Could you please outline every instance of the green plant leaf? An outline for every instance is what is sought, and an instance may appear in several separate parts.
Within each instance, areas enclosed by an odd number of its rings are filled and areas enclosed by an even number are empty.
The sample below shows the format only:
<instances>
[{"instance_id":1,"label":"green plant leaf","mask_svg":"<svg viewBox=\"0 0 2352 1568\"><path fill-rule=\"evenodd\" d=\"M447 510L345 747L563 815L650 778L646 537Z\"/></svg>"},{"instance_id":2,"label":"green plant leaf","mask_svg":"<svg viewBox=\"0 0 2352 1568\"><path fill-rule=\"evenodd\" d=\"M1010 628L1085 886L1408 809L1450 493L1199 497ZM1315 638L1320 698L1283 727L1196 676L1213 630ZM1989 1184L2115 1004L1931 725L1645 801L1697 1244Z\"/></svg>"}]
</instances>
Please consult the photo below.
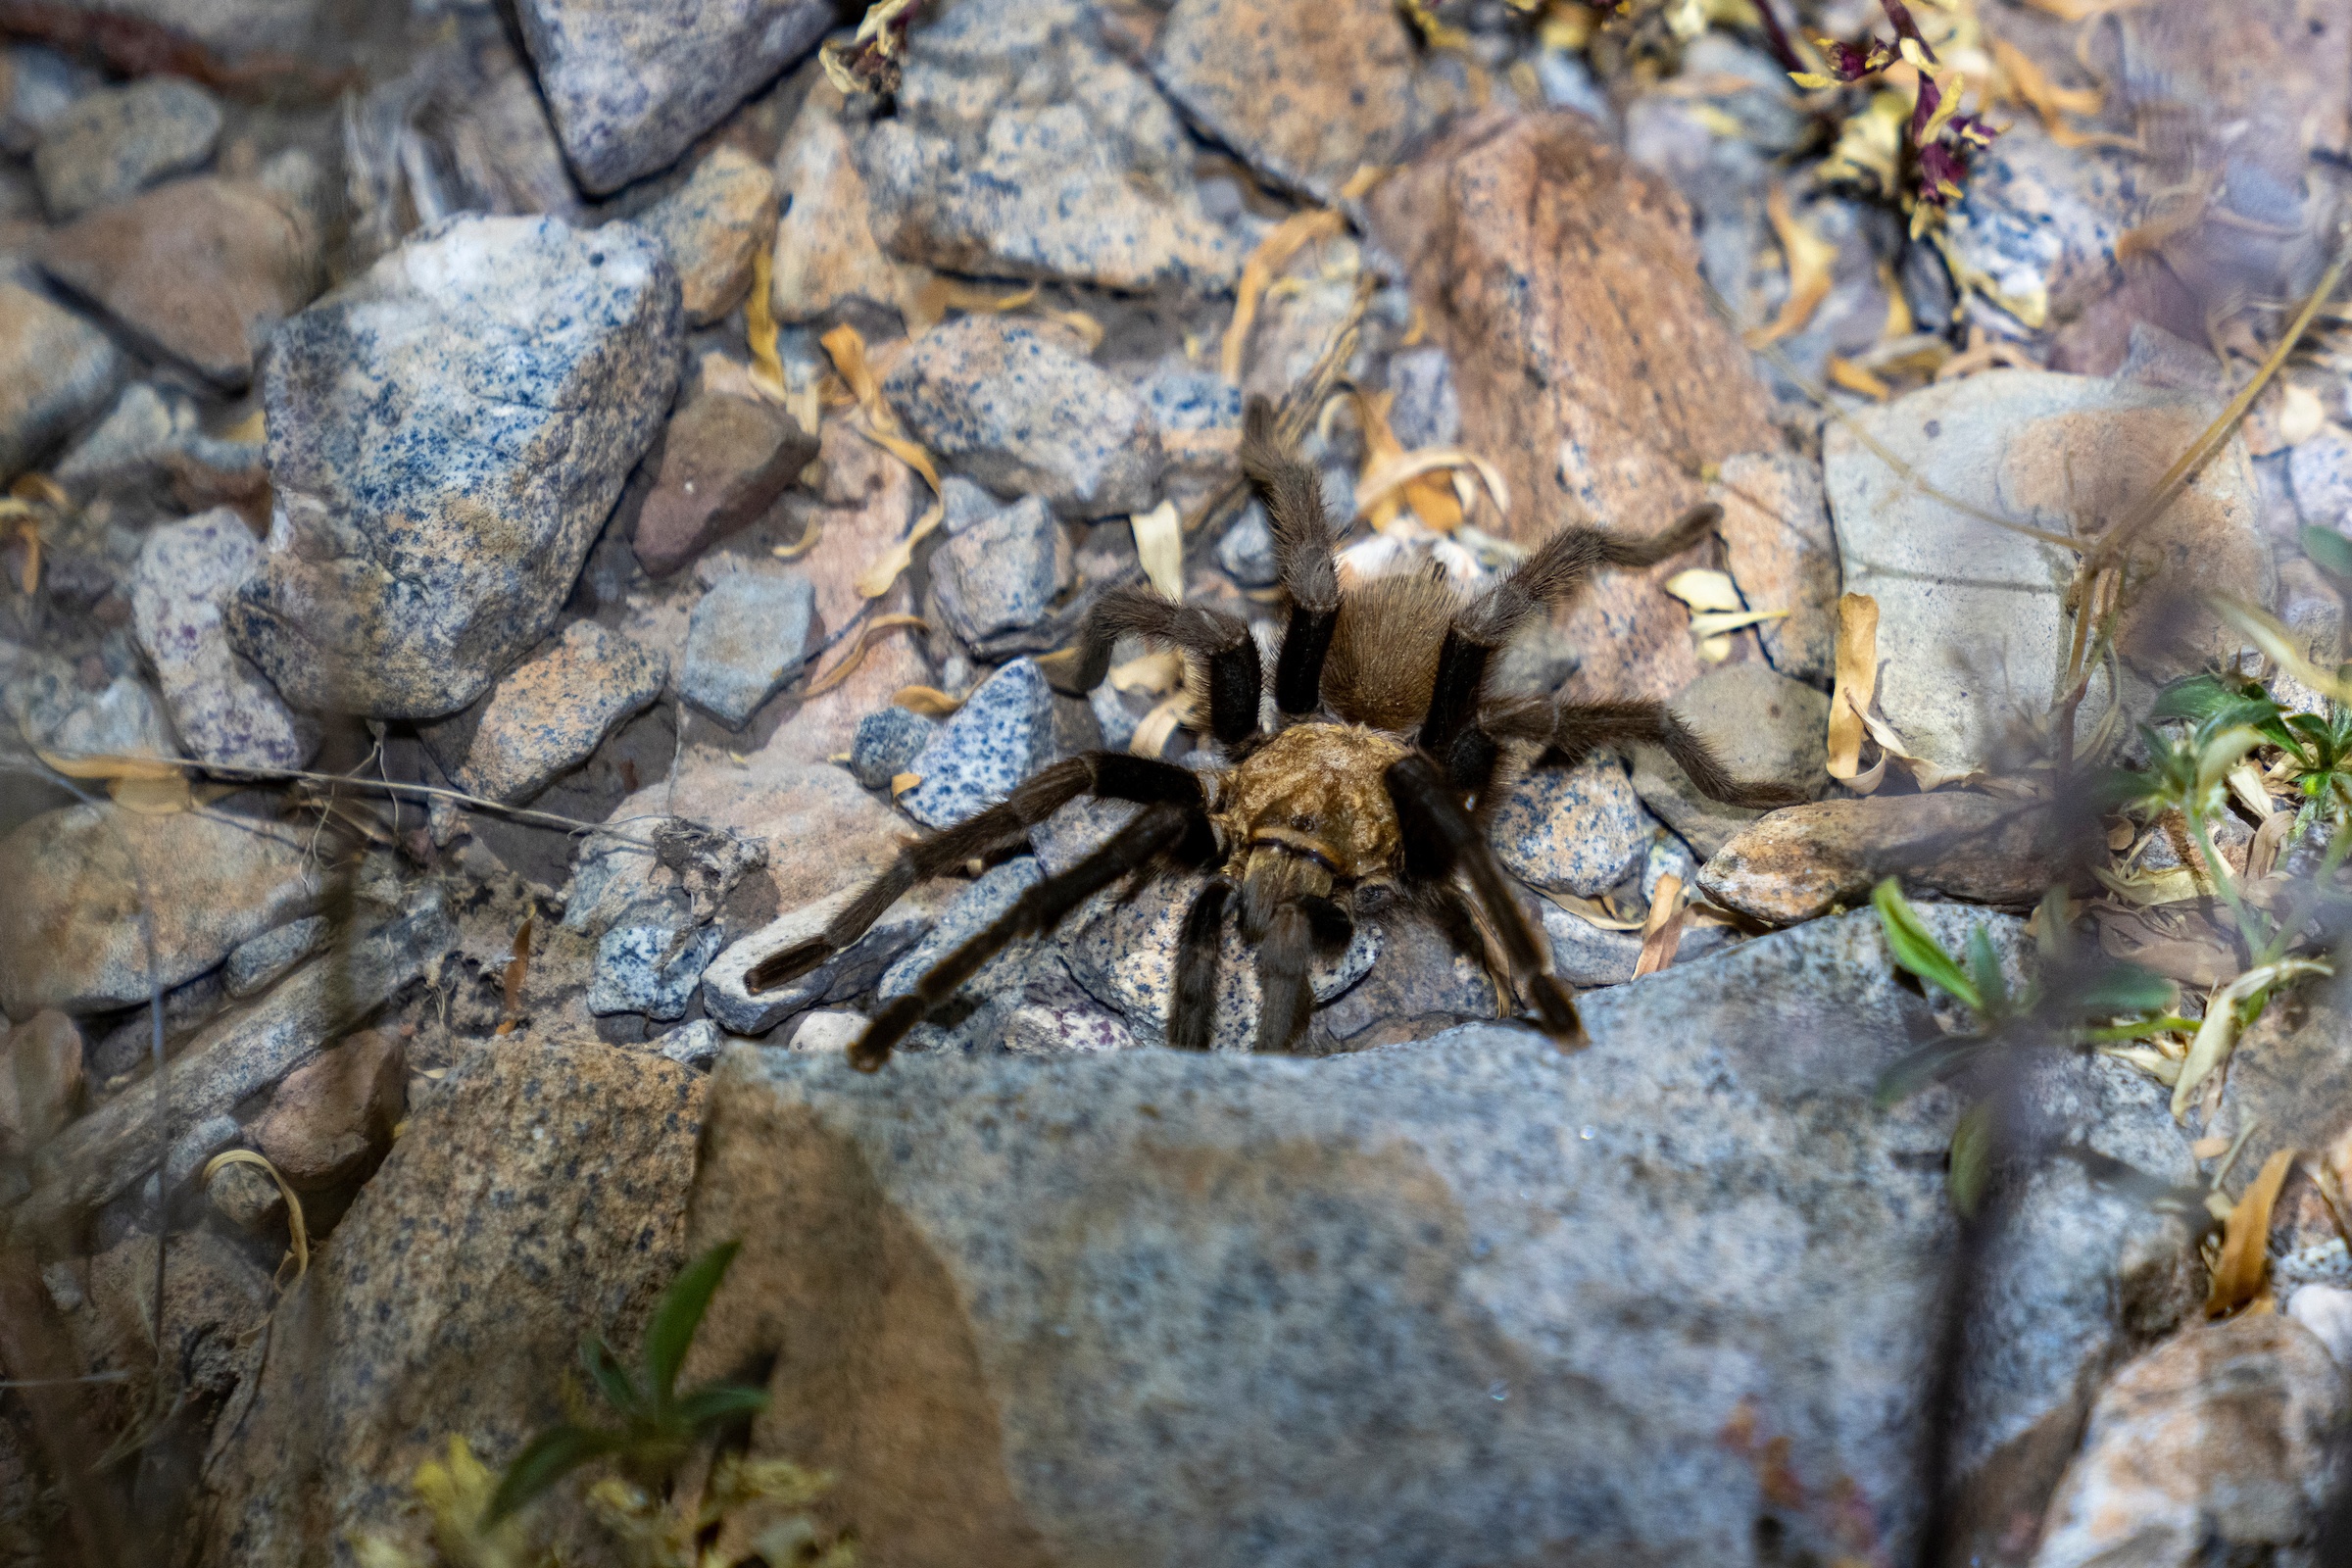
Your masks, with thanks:
<instances>
[{"instance_id":1,"label":"green plant leaf","mask_svg":"<svg viewBox=\"0 0 2352 1568\"><path fill-rule=\"evenodd\" d=\"M743 1385L714 1384L698 1389L678 1398L672 1408L672 1417L688 1429L696 1431L740 1415L756 1413L767 1407L769 1396L765 1390Z\"/></svg>"},{"instance_id":2,"label":"green plant leaf","mask_svg":"<svg viewBox=\"0 0 2352 1568\"><path fill-rule=\"evenodd\" d=\"M718 1245L689 1263L665 1290L646 1333L643 1354L651 1395L660 1405L667 1405L673 1394L678 1373L698 1327L717 1287L739 1250L740 1242L730 1241Z\"/></svg>"},{"instance_id":3,"label":"green plant leaf","mask_svg":"<svg viewBox=\"0 0 2352 1568\"><path fill-rule=\"evenodd\" d=\"M1899 966L1926 981L1939 987L1982 1015L1985 1010L1982 994L1920 920L1916 912L1901 896L1896 879L1889 877L1880 882L1872 894L1891 954Z\"/></svg>"},{"instance_id":4,"label":"green plant leaf","mask_svg":"<svg viewBox=\"0 0 2352 1568\"><path fill-rule=\"evenodd\" d=\"M609 1405L625 1420L635 1420L649 1413L649 1400L600 1337L585 1336L581 1343L581 1357L584 1367Z\"/></svg>"},{"instance_id":5,"label":"green plant leaf","mask_svg":"<svg viewBox=\"0 0 2352 1568\"><path fill-rule=\"evenodd\" d=\"M481 1526L486 1530L524 1506L574 1470L592 1461L621 1451L627 1441L621 1434L564 1424L549 1429L531 1440L507 1467L484 1511Z\"/></svg>"},{"instance_id":6,"label":"green plant leaf","mask_svg":"<svg viewBox=\"0 0 2352 1568\"><path fill-rule=\"evenodd\" d=\"M2151 720L2184 719L2199 723L2238 696L2238 692L2213 673L2187 676L2169 684L2160 691L2148 714Z\"/></svg>"},{"instance_id":7,"label":"green plant leaf","mask_svg":"<svg viewBox=\"0 0 2352 1568\"><path fill-rule=\"evenodd\" d=\"M2078 1014L2106 1016L2167 1008L2175 1002L2175 984L2137 965L2120 962L2101 964L2070 978L2062 1001Z\"/></svg>"},{"instance_id":8,"label":"green plant leaf","mask_svg":"<svg viewBox=\"0 0 2352 1568\"><path fill-rule=\"evenodd\" d=\"M2352 539L2328 528L2307 525L2300 530L2299 539L2307 558L2323 569L2336 575L2352 577Z\"/></svg>"},{"instance_id":9,"label":"green plant leaf","mask_svg":"<svg viewBox=\"0 0 2352 1568\"><path fill-rule=\"evenodd\" d=\"M1979 923L1971 928L1967 946L1967 955L1970 977L1983 1001L1984 1012L1992 1016L2004 1015L2008 1012L2009 995L1998 957L1992 947L1986 927Z\"/></svg>"},{"instance_id":10,"label":"green plant leaf","mask_svg":"<svg viewBox=\"0 0 2352 1568\"><path fill-rule=\"evenodd\" d=\"M1936 1041L1908 1054L1882 1072L1875 1091L1875 1102L1883 1109L1961 1069L1969 1060L1989 1048L1991 1042L1982 1037L1956 1037Z\"/></svg>"},{"instance_id":11,"label":"green plant leaf","mask_svg":"<svg viewBox=\"0 0 2352 1568\"><path fill-rule=\"evenodd\" d=\"M1982 1101L1970 1106L1956 1123L1948 1154L1947 1193L1955 1210L1964 1218L1976 1217L1991 1170L1993 1138L1993 1102Z\"/></svg>"}]
</instances>

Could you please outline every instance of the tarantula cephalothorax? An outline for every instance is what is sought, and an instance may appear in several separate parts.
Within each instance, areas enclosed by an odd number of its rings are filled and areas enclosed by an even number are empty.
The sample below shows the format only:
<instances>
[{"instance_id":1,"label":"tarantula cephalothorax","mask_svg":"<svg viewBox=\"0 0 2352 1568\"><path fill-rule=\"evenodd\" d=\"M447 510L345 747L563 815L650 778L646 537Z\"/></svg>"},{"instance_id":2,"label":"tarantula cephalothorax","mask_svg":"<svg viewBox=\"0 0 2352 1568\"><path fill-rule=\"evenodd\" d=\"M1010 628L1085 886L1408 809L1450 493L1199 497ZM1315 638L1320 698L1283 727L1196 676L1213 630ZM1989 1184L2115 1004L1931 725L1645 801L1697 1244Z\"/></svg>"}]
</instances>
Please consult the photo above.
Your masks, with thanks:
<instances>
[{"instance_id":1,"label":"tarantula cephalothorax","mask_svg":"<svg viewBox=\"0 0 2352 1568\"><path fill-rule=\"evenodd\" d=\"M1256 950L1261 1004L1254 1049L1284 1051L1306 1030L1311 957L1347 944L1357 912L1393 899L1418 905L1457 943L1486 956L1488 936L1547 1033L1571 1041L1582 1032L1568 987L1544 969L1544 949L1485 837L1507 748L1537 761L1577 760L1600 746L1643 739L1662 746L1706 795L1745 807L1788 804L1794 793L1735 781L1699 740L1657 702L1572 705L1552 699L1489 699L1488 662L1535 613L1569 597L1595 566L1649 566L1703 539L1721 514L1700 506L1660 535L1638 541L1587 526L1557 532L1491 588L1467 598L1437 574L1400 573L1341 589L1317 473L1274 443L1272 410L1259 399L1250 406L1241 458L1267 506L1290 612L1274 674L1275 730L1260 728L1264 688L1257 646L1241 618L1134 588L1111 591L1091 612L1068 685L1088 691L1105 676L1114 640L1130 631L1181 650L1227 765L1204 772L1158 760L1100 751L1052 764L1021 783L1002 805L909 846L814 940L765 958L745 977L755 992L790 982L850 945L917 881L1020 841L1032 827L1084 793L1142 805L1125 828L1075 865L1031 887L999 920L953 951L875 1015L850 1054L860 1069L877 1069L913 1025L1012 941L1044 932L1103 887L1182 869L1209 872L1182 924L1166 1035L1176 1048L1208 1047L1223 921L1233 914Z\"/></svg>"}]
</instances>

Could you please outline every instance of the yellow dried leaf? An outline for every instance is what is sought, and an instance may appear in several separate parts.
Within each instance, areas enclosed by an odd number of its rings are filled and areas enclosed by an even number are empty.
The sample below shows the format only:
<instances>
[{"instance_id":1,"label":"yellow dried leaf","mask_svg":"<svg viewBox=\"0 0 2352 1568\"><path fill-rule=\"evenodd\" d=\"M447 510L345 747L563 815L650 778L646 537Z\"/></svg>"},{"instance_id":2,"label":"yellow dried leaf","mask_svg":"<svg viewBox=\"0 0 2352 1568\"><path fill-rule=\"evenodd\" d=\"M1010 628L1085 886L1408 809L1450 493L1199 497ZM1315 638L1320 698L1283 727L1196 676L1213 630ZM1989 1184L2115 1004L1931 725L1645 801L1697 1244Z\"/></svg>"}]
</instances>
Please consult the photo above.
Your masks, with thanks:
<instances>
[{"instance_id":1,"label":"yellow dried leaf","mask_svg":"<svg viewBox=\"0 0 2352 1568\"><path fill-rule=\"evenodd\" d=\"M2222 1317L2250 1301L2262 1292L2268 1270L2267 1243L2276 1202L2296 1156L2294 1149L2274 1151L2228 1216L2220 1258L2214 1267L2206 1309L2207 1317Z\"/></svg>"},{"instance_id":2,"label":"yellow dried leaf","mask_svg":"<svg viewBox=\"0 0 2352 1568\"><path fill-rule=\"evenodd\" d=\"M2290 448L2308 441L2318 434L2326 422L2325 409L2319 396L2308 387L2298 383L2288 383L2281 392L2280 405L2273 421L2281 445Z\"/></svg>"},{"instance_id":3,"label":"yellow dried leaf","mask_svg":"<svg viewBox=\"0 0 2352 1568\"><path fill-rule=\"evenodd\" d=\"M167 778L141 778L120 777L110 780L108 790L110 797L122 808L136 814L156 816L169 815L190 810L199 803L187 777L176 773Z\"/></svg>"},{"instance_id":4,"label":"yellow dried leaf","mask_svg":"<svg viewBox=\"0 0 2352 1568\"><path fill-rule=\"evenodd\" d=\"M291 1280L298 1280L307 1272L309 1250L306 1221L300 1199L275 1165L258 1152L234 1148L214 1155L201 1170L199 1184L208 1186L219 1171L232 1164L250 1164L260 1167L276 1184L287 1206L291 1258L296 1268Z\"/></svg>"},{"instance_id":5,"label":"yellow dried leaf","mask_svg":"<svg viewBox=\"0 0 2352 1568\"><path fill-rule=\"evenodd\" d=\"M1175 689L1182 679L1183 665L1182 656L1170 650L1157 650L1111 667L1106 678L1114 691L1159 697Z\"/></svg>"},{"instance_id":6,"label":"yellow dried leaf","mask_svg":"<svg viewBox=\"0 0 2352 1568\"><path fill-rule=\"evenodd\" d=\"M1499 515L1508 515L1508 486L1500 473L1485 459L1462 448L1434 447L1401 453L1387 461L1369 463L1356 487L1357 514L1370 520L1384 502L1400 496L1432 530L1448 533L1462 526L1458 494L1442 498L1414 484L1425 476L1463 470L1475 475ZM1451 527L1439 527L1439 518L1451 517ZM1439 516L1433 517L1421 510L1425 502Z\"/></svg>"},{"instance_id":7,"label":"yellow dried leaf","mask_svg":"<svg viewBox=\"0 0 2352 1568\"><path fill-rule=\"evenodd\" d=\"M1875 696L1877 666L1876 644L1879 609L1872 596L1848 593L1839 599L1832 713L1829 722L1827 770L1834 779L1853 780L1860 771L1860 747L1867 731L1865 715Z\"/></svg>"},{"instance_id":8,"label":"yellow dried leaf","mask_svg":"<svg viewBox=\"0 0 2352 1568\"><path fill-rule=\"evenodd\" d=\"M1173 502L1165 499L1149 512L1131 514L1130 522L1141 565L1155 591L1173 602L1183 598L1183 545L1179 514Z\"/></svg>"},{"instance_id":9,"label":"yellow dried leaf","mask_svg":"<svg viewBox=\"0 0 2352 1568\"><path fill-rule=\"evenodd\" d=\"M1833 269L1838 249L1824 239L1792 212L1785 185L1774 183L1767 193L1767 214L1784 252L1788 273L1788 294L1771 324L1747 333L1747 344L1752 348L1781 340L1802 329L1834 286Z\"/></svg>"},{"instance_id":10,"label":"yellow dried leaf","mask_svg":"<svg viewBox=\"0 0 2352 1568\"><path fill-rule=\"evenodd\" d=\"M919 445L905 436L882 394L879 378L870 365L863 338L854 326L844 322L819 339L856 400L859 416L852 425L864 438L887 451L919 473L933 491L934 501L905 537L886 550L857 577L854 585L861 598L872 599L884 595L910 564L915 547L939 526L945 512L940 479L930 455Z\"/></svg>"},{"instance_id":11,"label":"yellow dried leaf","mask_svg":"<svg viewBox=\"0 0 2352 1568\"><path fill-rule=\"evenodd\" d=\"M1161 757L1169 740L1180 724L1190 705L1188 696L1181 691L1162 700L1139 723L1127 749L1132 755L1154 759Z\"/></svg>"},{"instance_id":12,"label":"yellow dried leaf","mask_svg":"<svg viewBox=\"0 0 2352 1568\"><path fill-rule=\"evenodd\" d=\"M894 629L929 626L921 615L907 613L878 616L862 628L857 641L847 655L829 670L812 680L803 695L805 699L820 696L842 683L860 666L875 640L882 634Z\"/></svg>"},{"instance_id":13,"label":"yellow dried leaf","mask_svg":"<svg viewBox=\"0 0 2352 1568\"><path fill-rule=\"evenodd\" d=\"M1882 402L1889 401L1893 390L1880 377L1853 362L1840 356L1830 356L1826 367L1828 377L1833 384Z\"/></svg>"},{"instance_id":14,"label":"yellow dried leaf","mask_svg":"<svg viewBox=\"0 0 2352 1568\"><path fill-rule=\"evenodd\" d=\"M1681 878L1669 872L1659 878L1643 927L1643 941L1634 973L1637 979L1659 970L1670 964L1678 947L1684 925L1685 904Z\"/></svg>"},{"instance_id":15,"label":"yellow dried leaf","mask_svg":"<svg viewBox=\"0 0 2352 1568\"><path fill-rule=\"evenodd\" d=\"M2067 124L2065 115L2091 116L2100 112L2105 97L2098 88L2064 89L2055 85L2030 56L2004 38L1994 37L1989 40L1990 53L2010 95L2023 103L2037 116L2053 140L2063 146L2075 144L2069 138L2090 139Z\"/></svg>"},{"instance_id":16,"label":"yellow dried leaf","mask_svg":"<svg viewBox=\"0 0 2352 1568\"><path fill-rule=\"evenodd\" d=\"M1676 573L1663 584L1665 591L1694 611L1730 612L1741 610L1743 606L1735 582L1728 573L1718 570L1692 568Z\"/></svg>"},{"instance_id":17,"label":"yellow dried leaf","mask_svg":"<svg viewBox=\"0 0 2352 1568\"><path fill-rule=\"evenodd\" d=\"M889 792L894 802L906 793L919 786L924 776L914 772L908 771L893 775L889 782Z\"/></svg>"},{"instance_id":18,"label":"yellow dried leaf","mask_svg":"<svg viewBox=\"0 0 2352 1568\"><path fill-rule=\"evenodd\" d=\"M1342 233L1346 224L1344 215L1333 209L1310 209L1294 214L1266 235L1246 262L1238 284L1235 311L1221 344L1220 370L1227 380L1239 383L1244 353L1251 325L1265 291L1279 270L1301 249L1316 240Z\"/></svg>"},{"instance_id":19,"label":"yellow dried leaf","mask_svg":"<svg viewBox=\"0 0 2352 1568\"><path fill-rule=\"evenodd\" d=\"M972 313L999 313L1016 310L1034 301L1039 290L1035 284L1008 294L995 295L956 279L932 273L906 303L906 317L910 336L920 336L942 321L951 310Z\"/></svg>"},{"instance_id":20,"label":"yellow dried leaf","mask_svg":"<svg viewBox=\"0 0 2352 1568\"><path fill-rule=\"evenodd\" d=\"M1734 612L1707 612L1691 615L1690 629L1693 635L1703 640L1723 637L1730 632L1771 620L1785 617L1790 612L1786 610L1752 610Z\"/></svg>"},{"instance_id":21,"label":"yellow dried leaf","mask_svg":"<svg viewBox=\"0 0 2352 1568\"><path fill-rule=\"evenodd\" d=\"M44 765L67 777L84 779L160 781L185 778L182 764L167 760L150 757L110 754L80 754L69 756L36 749L35 754Z\"/></svg>"},{"instance_id":22,"label":"yellow dried leaf","mask_svg":"<svg viewBox=\"0 0 2352 1568\"><path fill-rule=\"evenodd\" d=\"M855 326L844 322L823 335L820 340L837 372L848 386L858 407L871 416L878 411L895 421L882 398L879 380L871 368L863 338Z\"/></svg>"},{"instance_id":23,"label":"yellow dried leaf","mask_svg":"<svg viewBox=\"0 0 2352 1568\"><path fill-rule=\"evenodd\" d=\"M909 685L899 689L892 699L894 704L925 716L946 717L956 711L961 706L961 700L927 685Z\"/></svg>"},{"instance_id":24,"label":"yellow dried leaf","mask_svg":"<svg viewBox=\"0 0 2352 1568\"><path fill-rule=\"evenodd\" d=\"M2236 1045L2240 1029L2237 1009L2249 998L2276 985L2305 975L2331 975L2330 966L2318 960L2289 958L2253 967L2219 989L2208 1000L2205 1016L2191 1043L2170 1104L2177 1122L2184 1122L2194 1095L2203 1082L2225 1064Z\"/></svg>"},{"instance_id":25,"label":"yellow dried leaf","mask_svg":"<svg viewBox=\"0 0 2352 1568\"><path fill-rule=\"evenodd\" d=\"M267 439L267 410L257 406L244 417L221 433L221 439L240 444L258 443Z\"/></svg>"},{"instance_id":26,"label":"yellow dried leaf","mask_svg":"<svg viewBox=\"0 0 2352 1568\"><path fill-rule=\"evenodd\" d=\"M749 376L763 393L781 403L790 396L777 347L778 328L772 315L771 292L773 270L772 244L754 248L754 283L745 305L748 346L755 363Z\"/></svg>"},{"instance_id":27,"label":"yellow dried leaf","mask_svg":"<svg viewBox=\"0 0 2352 1568\"><path fill-rule=\"evenodd\" d=\"M1086 354L1090 355L1102 343L1107 331L1094 316L1082 310L1042 307L1037 310L1036 315L1064 326L1079 336Z\"/></svg>"}]
</instances>

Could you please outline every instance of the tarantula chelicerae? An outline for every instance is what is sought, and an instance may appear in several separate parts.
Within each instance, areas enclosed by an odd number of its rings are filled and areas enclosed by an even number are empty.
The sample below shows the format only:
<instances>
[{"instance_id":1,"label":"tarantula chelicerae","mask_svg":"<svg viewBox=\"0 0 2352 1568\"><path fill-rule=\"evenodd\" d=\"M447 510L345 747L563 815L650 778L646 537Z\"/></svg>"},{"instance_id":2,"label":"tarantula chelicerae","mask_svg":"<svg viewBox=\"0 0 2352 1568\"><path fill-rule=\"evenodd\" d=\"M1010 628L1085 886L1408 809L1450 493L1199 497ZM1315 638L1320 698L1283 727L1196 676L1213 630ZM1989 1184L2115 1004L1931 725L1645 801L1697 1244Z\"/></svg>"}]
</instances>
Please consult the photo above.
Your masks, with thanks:
<instances>
[{"instance_id":1,"label":"tarantula chelicerae","mask_svg":"<svg viewBox=\"0 0 2352 1568\"><path fill-rule=\"evenodd\" d=\"M1484 834L1508 745L1540 761L1573 761L1605 745L1644 739L1662 746L1706 795L1742 807L1790 804L1796 793L1734 780L1703 743L1657 702L1569 704L1553 699L1489 699L1488 663L1535 613L1568 598L1595 566L1650 566L1705 537L1721 511L1699 506L1659 536L1638 540L1584 526L1555 533L1495 585L1467 599L1439 574L1401 572L1341 590L1317 473L1273 441L1273 411L1260 399L1249 409L1241 461L1266 503L1290 612L1274 674L1275 730L1260 729L1263 684L1258 647L1241 618L1134 588L1110 592L1091 612L1078 652L1076 689L1089 691L1105 676L1114 640L1130 631L1180 649L1228 765L1205 773L1163 760L1101 751L1054 763L1019 784L1004 803L912 845L813 941L767 957L746 977L755 992L786 984L850 945L916 882L1021 840L1031 828L1083 793L1142 805L1125 828L1075 865L1031 887L1004 916L952 952L875 1015L850 1054L860 1069L876 1070L912 1026L1012 941L1044 932L1103 887L1182 869L1209 871L1182 926L1166 1035L1180 1049L1209 1046L1222 924L1237 907L1244 937L1255 944L1262 1001L1254 1049L1284 1051L1305 1031L1311 1006L1310 959L1348 942L1357 904L1401 897L1423 907L1456 943L1485 955L1482 922L1547 1033L1571 1041L1582 1033L1568 987L1544 969L1544 950Z\"/></svg>"}]
</instances>

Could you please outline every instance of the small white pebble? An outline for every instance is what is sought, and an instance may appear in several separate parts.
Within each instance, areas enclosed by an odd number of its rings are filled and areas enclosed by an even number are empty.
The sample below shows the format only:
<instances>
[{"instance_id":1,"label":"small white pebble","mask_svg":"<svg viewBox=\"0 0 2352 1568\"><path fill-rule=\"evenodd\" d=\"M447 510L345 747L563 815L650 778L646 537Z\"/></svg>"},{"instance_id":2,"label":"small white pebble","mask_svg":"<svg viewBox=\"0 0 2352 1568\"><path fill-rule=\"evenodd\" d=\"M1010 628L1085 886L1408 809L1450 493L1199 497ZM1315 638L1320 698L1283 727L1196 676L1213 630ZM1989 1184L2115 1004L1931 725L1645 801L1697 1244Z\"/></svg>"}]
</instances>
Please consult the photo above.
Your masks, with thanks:
<instances>
[{"instance_id":1,"label":"small white pebble","mask_svg":"<svg viewBox=\"0 0 2352 1568\"><path fill-rule=\"evenodd\" d=\"M810 1012L805 1016L789 1040L789 1050L806 1053L844 1052L857 1040L869 1020L855 1011L826 1009Z\"/></svg>"}]
</instances>

